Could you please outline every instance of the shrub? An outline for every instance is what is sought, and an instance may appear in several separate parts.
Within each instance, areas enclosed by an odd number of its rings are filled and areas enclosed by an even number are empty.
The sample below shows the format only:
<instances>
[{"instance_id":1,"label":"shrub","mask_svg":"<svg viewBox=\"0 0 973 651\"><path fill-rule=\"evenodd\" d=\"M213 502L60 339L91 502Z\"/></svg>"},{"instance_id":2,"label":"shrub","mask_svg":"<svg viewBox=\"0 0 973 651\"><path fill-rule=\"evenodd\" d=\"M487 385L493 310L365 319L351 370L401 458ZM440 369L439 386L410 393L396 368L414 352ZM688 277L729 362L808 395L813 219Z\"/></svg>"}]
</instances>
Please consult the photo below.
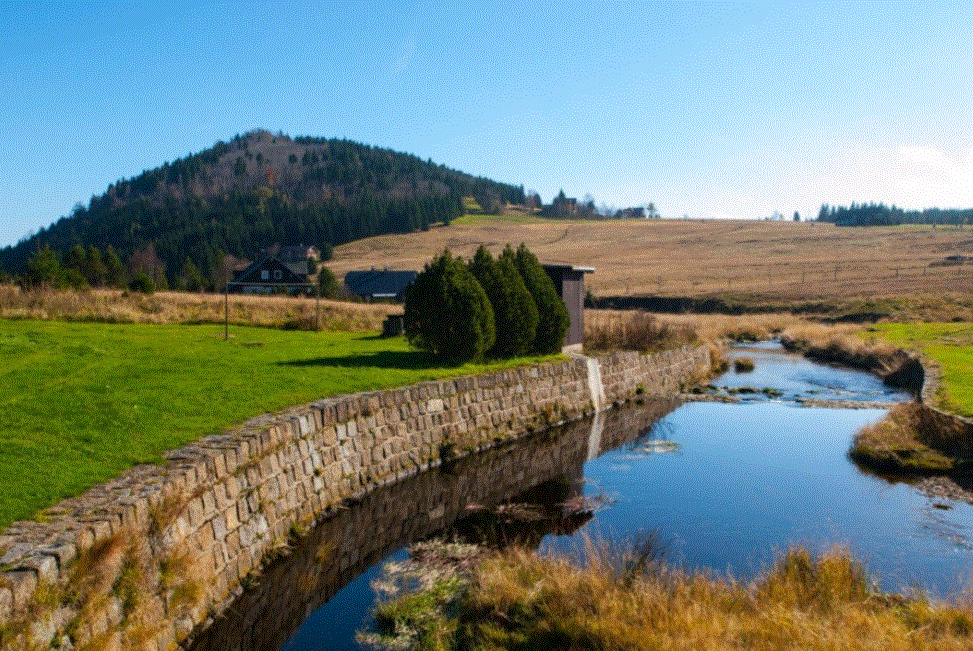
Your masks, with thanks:
<instances>
[{"instance_id":1,"label":"shrub","mask_svg":"<svg viewBox=\"0 0 973 651\"><path fill-rule=\"evenodd\" d=\"M469 269L483 287L494 311L496 340L494 346L487 352L491 357L506 358L527 354L532 348L539 319L537 307L515 266L509 258L494 259L485 247L481 246L469 264Z\"/></svg>"},{"instance_id":2,"label":"shrub","mask_svg":"<svg viewBox=\"0 0 973 651\"><path fill-rule=\"evenodd\" d=\"M457 365L480 358L495 344L495 327L493 309L483 288L462 262L453 258L447 249L424 268L407 291L405 303L405 326L407 339L416 347L429 351L448 363Z\"/></svg>"},{"instance_id":3,"label":"shrub","mask_svg":"<svg viewBox=\"0 0 973 651\"><path fill-rule=\"evenodd\" d=\"M755 368L755 363L751 358L741 357L734 360L733 365L735 373L743 373L752 372Z\"/></svg>"},{"instance_id":4,"label":"shrub","mask_svg":"<svg viewBox=\"0 0 973 651\"><path fill-rule=\"evenodd\" d=\"M130 291L146 294L152 294L155 290L155 285L145 272L138 272L129 283L128 287Z\"/></svg>"},{"instance_id":5,"label":"shrub","mask_svg":"<svg viewBox=\"0 0 973 651\"><path fill-rule=\"evenodd\" d=\"M327 267L321 266L318 272L318 282L321 296L330 299L335 299L339 297L340 293L340 289L335 276Z\"/></svg>"},{"instance_id":6,"label":"shrub","mask_svg":"<svg viewBox=\"0 0 973 651\"><path fill-rule=\"evenodd\" d=\"M519 271L526 287L536 303L539 319L533 346L533 351L540 354L550 354L560 352L570 320L565 304L558 294L553 282L544 270L536 256L522 243L515 253L508 245L501 257L511 261Z\"/></svg>"}]
</instances>

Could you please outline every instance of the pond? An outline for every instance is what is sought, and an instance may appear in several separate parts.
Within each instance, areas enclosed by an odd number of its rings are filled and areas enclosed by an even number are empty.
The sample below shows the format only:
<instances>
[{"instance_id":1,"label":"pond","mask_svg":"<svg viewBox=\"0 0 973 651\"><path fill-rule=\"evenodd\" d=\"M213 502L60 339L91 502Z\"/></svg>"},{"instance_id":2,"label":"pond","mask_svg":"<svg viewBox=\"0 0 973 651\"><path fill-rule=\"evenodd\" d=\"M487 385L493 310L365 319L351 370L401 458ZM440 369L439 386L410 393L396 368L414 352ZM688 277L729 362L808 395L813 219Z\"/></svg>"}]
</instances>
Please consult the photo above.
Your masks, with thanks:
<instances>
[{"instance_id":1,"label":"pond","mask_svg":"<svg viewBox=\"0 0 973 651\"><path fill-rule=\"evenodd\" d=\"M448 469L431 471L378 490L319 525L291 555L277 562L195 643L194 649L242 648L268 650L355 649L354 632L365 625L374 595L369 585L383 560L404 557L407 544L434 534L496 530L497 516L509 502L528 503L545 517L501 518L503 533L546 550L575 551L585 535L596 540L652 535L662 546L669 563L689 568L708 568L747 580L766 568L778 554L797 544L819 552L837 545L848 547L887 591L917 586L942 597L962 591L971 581L973 506L925 496L910 485L891 482L858 469L845 455L856 430L881 418L885 410L806 407L796 402L803 397L889 403L907 398L868 374L813 363L765 344L732 352L755 360L755 370L747 375L730 372L712 382L715 387L773 388L777 391L747 394L743 403L652 401L621 408L461 460ZM592 513L579 514L564 507L582 499L606 502Z\"/></svg>"}]
</instances>

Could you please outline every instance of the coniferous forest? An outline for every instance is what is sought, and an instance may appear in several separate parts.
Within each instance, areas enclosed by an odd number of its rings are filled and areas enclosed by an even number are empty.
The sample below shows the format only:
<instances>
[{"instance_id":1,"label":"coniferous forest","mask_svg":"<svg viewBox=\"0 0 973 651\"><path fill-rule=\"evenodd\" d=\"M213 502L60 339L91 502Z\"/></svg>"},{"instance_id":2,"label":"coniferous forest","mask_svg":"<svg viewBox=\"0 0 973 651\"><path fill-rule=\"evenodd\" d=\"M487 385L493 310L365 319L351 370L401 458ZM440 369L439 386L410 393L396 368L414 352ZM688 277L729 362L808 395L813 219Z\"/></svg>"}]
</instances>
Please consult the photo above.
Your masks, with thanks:
<instances>
[{"instance_id":1,"label":"coniferous forest","mask_svg":"<svg viewBox=\"0 0 973 651\"><path fill-rule=\"evenodd\" d=\"M853 203L849 207L821 205L817 221L834 223L839 226L884 226L908 224L923 224L956 225L973 224L973 209L952 209L930 208L919 211L915 210L907 211L895 206L888 206L882 203Z\"/></svg>"},{"instance_id":2,"label":"coniferous forest","mask_svg":"<svg viewBox=\"0 0 973 651\"><path fill-rule=\"evenodd\" d=\"M154 279L157 286L215 288L223 283L234 260L255 259L263 248L278 244L316 245L327 260L332 246L379 234L415 232L462 215L462 196L475 196L482 206L525 202L525 188L476 177L410 155L347 140L289 136L254 130L129 179L121 179L52 225L0 251L0 270L19 276L28 272L29 259L47 248L68 267L79 250L100 270L97 260L121 260L129 278L143 272ZM105 283L118 283L108 274Z\"/></svg>"}]
</instances>

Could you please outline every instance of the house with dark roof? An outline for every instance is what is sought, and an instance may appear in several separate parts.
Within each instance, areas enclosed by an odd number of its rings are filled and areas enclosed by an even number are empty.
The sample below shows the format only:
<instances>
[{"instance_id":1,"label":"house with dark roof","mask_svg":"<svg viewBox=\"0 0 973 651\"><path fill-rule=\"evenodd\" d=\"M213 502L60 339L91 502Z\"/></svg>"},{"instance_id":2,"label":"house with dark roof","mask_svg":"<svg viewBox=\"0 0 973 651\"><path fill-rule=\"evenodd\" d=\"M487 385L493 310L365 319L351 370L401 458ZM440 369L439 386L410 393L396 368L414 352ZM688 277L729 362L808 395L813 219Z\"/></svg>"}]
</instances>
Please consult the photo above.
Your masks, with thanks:
<instances>
[{"instance_id":1,"label":"house with dark roof","mask_svg":"<svg viewBox=\"0 0 973 651\"><path fill-rule=\"evenodd\" d=\"M385 269L377 269L373 267L369 270L357 271L349 271L344 278L344 283L348 291L369 301L382 300L389 300L399 302L403 300L406 288L413 282L419 273L415 271Z\"/></svg>"},{"instance_id":2,"label":"house with dark roof","mask_svg":"<svg viewBox=\"0 0 973 651\"><path fill-rule=\"evenodd\" d=\"M274 255L266 255L242 270L235 270L233 279L227 284L227 291L231 293L266 294L285 292L290 294L309 293L313 290L314 284L313 274L309 273L312 266L311 261L307 258L285 261Z\"/></svg>"}]
</instances>

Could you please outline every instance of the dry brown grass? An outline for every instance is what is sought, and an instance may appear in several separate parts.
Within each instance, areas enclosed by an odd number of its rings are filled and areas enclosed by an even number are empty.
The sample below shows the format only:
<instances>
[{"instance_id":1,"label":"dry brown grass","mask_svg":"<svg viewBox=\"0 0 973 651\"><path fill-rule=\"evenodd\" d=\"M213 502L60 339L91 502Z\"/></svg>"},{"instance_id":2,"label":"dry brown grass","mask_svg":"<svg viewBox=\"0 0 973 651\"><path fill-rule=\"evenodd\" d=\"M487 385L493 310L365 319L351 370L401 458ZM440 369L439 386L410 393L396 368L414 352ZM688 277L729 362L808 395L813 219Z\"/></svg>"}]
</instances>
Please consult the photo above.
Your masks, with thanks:
<instances>
[{"instance_id":1,"label":"dry brown grass","mask_svg":"<svg viewBox=\"0 0 973 651\"><path fill-rule=\"evenodd\" d=\"M586 309L585 314L585 326L594 330L601 329L622 332L631 327L635 319L651 318L657 327L666 327L674 330L692 332L696 340L711 341L727 340L734 341L755 341L773 338L786 329L801 326L815 325L797 316L786 314L711 315L695 314L689 315L647 314L635 311Z\"/></svg>"},{"instance_id":2,"label":"dry brown grass","mask_svg":"<svg viewBox=\"0 0 973 651\"><path fill-rule=\"evenodd\" d=\"M923 407L916 403L907 403L894 406L883 419L872 425L866 426L856 434L849 454L855 461L879 471L891 473L948 473L957 470L958 460L955 455L947 451L943 434L937 427L931 427L922 414Z\"/></svg>"},{"instance_id":3,"label":"dry brown grass","mask_svg":"<svg viewBox=\"0 0 973 651\"><path fill-rule=\"evenodd\" d=\"M199 323L222 323L224 319L224 299L223 295L176 292L159 292L149 295L112 290L68 291L23 291L13 285L0 286L0 318L93 321L100 322L174 324ZM232 324L307 329L313 327L318 309L314 298L272 297L248 295L229 295L229 319ZM320 300L321 329L359 331L378 330L387 315L401 312L401 306L382 304L363 304Z\"/></svg>"},{"instance_id":4,"label":"dry brown grass","mask_svg":"<svg viewBox=\"0 0 973 651\"><path fill-rule=\"evenodd\" d=\"M374 237L337 247L330 266L338 276L350 270L378 266L418 270L447 245L454 253L468 257L483 243L495 254L507 243L525 243L543 261L576 263L597 268L595 273L586 277L586 285L597 295L651 294L670 296L736 295L786 301L828 301L853 299L866 302L877 297L927 295L936 297L951 291L959 300L973 289L973 276L967 266L929 266L952 254L969 254L973 238L970 228L919 226L853 228L814 223L740 221L618 220L603 221L480 219L420 233ZM973 313L967 300L962 311L969 318ZM950 306L928 306L933 311Z\"/></svg>"},{"instance_id":5,"label":"dry brown grass","mask_svg":"<svg viewBox=\"0 0 973 651\"><path fill-rule=\"evenodd\" d=\"M633 350L648 353L675 348L697 342L697 330L690 325L674 323L642 311L634 311L626 314L618 313L616 318L585 318L584 343L585 351Z\"/></svg>"},{"instance_id":6,"label":"dry brown grass","mask_svg":"<svg viewBox=\"0 0 973 651\"><path fill-rule=\"evenodd\" d=\"M812 651L841 649L850 651L965 650L973 646L973 612L968 598L936 603L920 593L902 595L878 592L860 564L839 548L817 558L798 547L780 558L765 574L749 584L703 572L690 573L669 569L652 555L588 553L583 564L561 557L545 557L518 548L487 556L476 562L469 585L459 582L450 599L448 582L432 581L425 587L430 598L412 595L396 607L381 607L401 618L400 624L417 629L412 648L425 650L462 648L478 651L507 649L642 650L647 649L772 651L798 649Z\"/></svg>"},{"instance_id":7,"label":"dry brown grass","mask_svg":"<svg viewBox=\"0 0 973 651\"><path fill-rule=\"evenodd\" d=\"M909 356L892 343L872 337L866 339L861 336L862 328L851 325L842 325L804 324L786 329L781 335L781 340L785 347L802 352L809 357L825 361L832 361L868 370L884 377L898 370Z\"/></svg>"}]
</instances>

